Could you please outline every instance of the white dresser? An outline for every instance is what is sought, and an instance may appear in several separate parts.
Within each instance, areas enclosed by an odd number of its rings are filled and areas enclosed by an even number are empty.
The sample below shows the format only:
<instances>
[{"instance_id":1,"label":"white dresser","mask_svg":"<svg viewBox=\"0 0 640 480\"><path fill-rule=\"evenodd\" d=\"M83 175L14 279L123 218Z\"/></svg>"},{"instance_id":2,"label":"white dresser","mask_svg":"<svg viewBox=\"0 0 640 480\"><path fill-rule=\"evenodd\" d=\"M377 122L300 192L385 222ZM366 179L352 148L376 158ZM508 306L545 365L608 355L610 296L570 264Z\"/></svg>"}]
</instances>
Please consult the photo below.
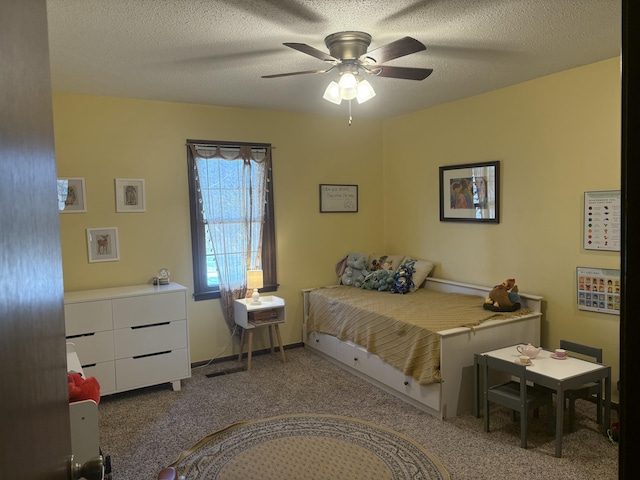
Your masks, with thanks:
<instances>
[{"instance_id":1,"label":"white dresser","mask_svg":"<svg viewBox=\"0 0 640 480\"><path fill-rule=\"evenodd\" d=\"M174 390L181 390L181 379L191 377L186 300L186 287L173 283L159 286L140 285L81 291L66 292L64 296L65 323L67 341L74 343L85 375L96 377L101 386L101 396L133 389L170 382Z\"/></svg>"}]
</instances>

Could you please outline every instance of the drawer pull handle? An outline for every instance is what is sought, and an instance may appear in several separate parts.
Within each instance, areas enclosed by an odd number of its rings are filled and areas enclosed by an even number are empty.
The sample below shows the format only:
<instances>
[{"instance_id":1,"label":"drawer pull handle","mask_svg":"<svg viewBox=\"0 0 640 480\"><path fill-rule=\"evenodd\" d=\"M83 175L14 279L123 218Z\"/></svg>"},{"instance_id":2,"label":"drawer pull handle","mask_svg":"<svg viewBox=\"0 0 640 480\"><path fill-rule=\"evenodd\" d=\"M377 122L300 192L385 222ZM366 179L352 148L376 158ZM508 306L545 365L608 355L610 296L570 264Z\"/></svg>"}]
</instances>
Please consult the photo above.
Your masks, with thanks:
<instances>
[{"instance_id":1,"label":"drawer pull handle","mask_svg":"<svg viewBox=\"0 0 640 480\"><path fill-rule=\"evenodd\" d=\"M138 359L143 358L160 355L169 354L171 353L171 350L167 350L169 351L165 351L154 353L148 354L135 356L131 357L134 359Z\"/></svg>"},{"instance_id":2,"label":"drawer pull handle","mask_svg":"<svg viewBox=\"0 0 640 480\"><path fill-rule=\"evenodd\" d=\"M409 382L408 381L404 381L404 385L407 386L409 385Z\"/></svg>"},{"instance_id":3,"label":"drawer pull handle","mask_svg":"<svg viewBox=\"0 0 640 480\"><path fill-rule=\"evenodd\" d=\"M162 322L151 324L144 325L138 326L132 326L131 329L136 329L149 328L166 325L168 325L172 322L166 321L168 322Z\"/></svg>"},{"instance_id":4,"label":"drawer pull handle","mask_svg":"<svg viewBox=\"0 0 640 480\"><path fill-rule=\"evenodd\" d=\"M82 337L91 336L95 335L95 332L89 332L91 333L86 333L69 336L65 337L68 339L78 338Z\"/></svg>"},{"instance_id":5,"label":"drawer pull handle","mask_svg":"<svg viewBox=\"0 0 640 480\"><path fill-rule=\"evenodd\" d=\"M356 357L354 357L354 361L358 361L358 358Z\"/></svg>"},{"instance_id":6,"label":"drawer pull handle","mask_svg":"<svg viewBox=\"0 0 640 480\"><path fill-rule=\"evenodd\" d=\"M319 343L319 339L314 340L317 342L315 343Z\"/></svg>"}]
</instances>

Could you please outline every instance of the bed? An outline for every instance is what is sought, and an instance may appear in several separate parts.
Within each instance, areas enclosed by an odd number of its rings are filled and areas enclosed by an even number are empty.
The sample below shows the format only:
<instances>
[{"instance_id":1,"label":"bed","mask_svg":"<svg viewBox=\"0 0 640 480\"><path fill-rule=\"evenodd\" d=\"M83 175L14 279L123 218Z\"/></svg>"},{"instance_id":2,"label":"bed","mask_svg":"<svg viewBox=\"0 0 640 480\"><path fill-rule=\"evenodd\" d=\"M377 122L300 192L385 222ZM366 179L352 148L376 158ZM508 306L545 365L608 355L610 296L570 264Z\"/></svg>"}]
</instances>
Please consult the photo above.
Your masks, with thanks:
<instances>
[{"instance_id":1,"label":"bed","mask_svg":"<svg viewBox=\"0 0 640 480\"><path fill-rule=\"evenodd\" d=\"M343 285L304 289L303 341L306 347L353 373L438 418L445 419L473 410L473 377L474 354L520 342L540 345L541 311L542 297L520 293L522 309L515 312L493 312L482 309L482 302L492 288L429 277L417 291L404 295L373 291ZM441 308L433 307L429 303L441 304Z\"/></svg>"}]
</instances>

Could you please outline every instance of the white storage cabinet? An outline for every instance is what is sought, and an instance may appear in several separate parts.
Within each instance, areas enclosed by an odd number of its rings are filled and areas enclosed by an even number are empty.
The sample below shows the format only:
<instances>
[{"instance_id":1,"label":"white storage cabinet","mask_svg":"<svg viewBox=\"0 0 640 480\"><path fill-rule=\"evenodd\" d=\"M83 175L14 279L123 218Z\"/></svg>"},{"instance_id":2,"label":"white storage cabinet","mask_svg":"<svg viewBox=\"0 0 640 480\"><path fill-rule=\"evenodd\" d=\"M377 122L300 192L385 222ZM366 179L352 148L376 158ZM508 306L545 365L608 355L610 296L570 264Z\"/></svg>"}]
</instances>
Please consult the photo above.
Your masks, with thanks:
<instances>
[{"instance_id":1,"label":"white storage cabinet","mask_svg":"<svg viewBox=\"0 0 640 480\"><path fill-rule=\"evenodd\" d=\"M67 341L74 343L85 375L96 377L101 386L101 396L138 388L170 382L174 390L181 390L181 380L191 376L186 299L186 287L173 283L168 285L140 285L71 292L66 292L64 298L65 321Z\"/></svg>"}]
</instances>

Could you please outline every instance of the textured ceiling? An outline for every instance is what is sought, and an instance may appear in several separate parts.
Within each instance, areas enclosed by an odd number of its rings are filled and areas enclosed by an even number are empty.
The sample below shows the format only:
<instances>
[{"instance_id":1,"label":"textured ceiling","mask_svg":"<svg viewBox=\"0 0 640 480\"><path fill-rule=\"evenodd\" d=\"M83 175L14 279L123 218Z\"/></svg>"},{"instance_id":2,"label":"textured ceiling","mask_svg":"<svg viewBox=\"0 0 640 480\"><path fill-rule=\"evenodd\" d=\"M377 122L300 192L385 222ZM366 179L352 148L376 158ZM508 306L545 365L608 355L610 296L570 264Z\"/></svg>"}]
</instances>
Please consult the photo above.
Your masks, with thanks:
<instances>
[{"instance_id":1,"label":"textured ceiling","mask_svg":"<svg viewBox=\"0 0 640 480\"><path fill-rule=\"evenodd\" d=\"M388 65L429 68L435 71L423 81L368 77L378 95L365 104L353 103L353 116L386 118L478 94L620 55L621 0L272 0L47 0L48 10L52 83L54 91L331 115L347 115L346 101L340 107L321 99L325 87L337 74L333 72L264 79L261 75L320 69L327 65L320 60L282 45L285 41L303 43L328 53L323 38L336 31L355 30L367 32L373 37L369 50L409 35L425 44L427 50L390 61Z\"/></svg>"}]
</instances>

